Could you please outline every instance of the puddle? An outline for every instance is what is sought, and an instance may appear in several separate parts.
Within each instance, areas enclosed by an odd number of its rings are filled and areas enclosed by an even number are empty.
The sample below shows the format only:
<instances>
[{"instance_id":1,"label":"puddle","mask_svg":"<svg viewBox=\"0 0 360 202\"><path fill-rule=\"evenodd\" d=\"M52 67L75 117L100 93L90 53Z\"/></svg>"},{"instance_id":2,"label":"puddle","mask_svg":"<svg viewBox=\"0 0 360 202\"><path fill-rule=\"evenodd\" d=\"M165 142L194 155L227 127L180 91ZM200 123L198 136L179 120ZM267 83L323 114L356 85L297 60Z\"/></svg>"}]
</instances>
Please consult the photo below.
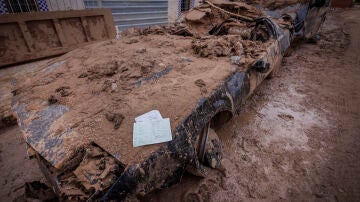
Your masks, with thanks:
<instances>
[{"instance_id":1,"label":"puddle","mask_svg":"<svg viewBox=\"0 0 360 202\"><path fill-rule=\"evenodd\" d=\"M289 107L284 105L277 106L270 102L265 107L260 110L260 113L266 115L261 121L259 125L259 130L265 130L269 131L262 141L263 144L268 146L273 143L281 142L285 143L285 149L290 150L294 148L300 148L304 150L309 150L308 144L308 138L305 131L317 125L323 125L324 122L320 116L313 110L307 109L303 111L296 111ZM282 115L286 115L284 119Z\"/></svg>"},{"instance_id":2,"label":"puddle","mask_svg":"<svg viewBox=\"0 0 360 202\"><path fill-rule=\"evenodd\" d=\"M239 149L242 145L242 138L251 139L257 139L262 146L266 147L270 147L274 145L278 145L284 149L290 151L296 149L300 149L304 151L309 151L308 138L306 131L315 126L319 126L323 127L328 125L328 121L323 117L314 109L305 106L301 104L306 96L296 91L295 86L288 86L285 91L279 91L275 92L269 96L263 95L256 99L256 105L252 108L248 103L245 107L246 111L233 119L217 132L224 145L225 151L232 152Z\"/></svg>"}]
</instances>

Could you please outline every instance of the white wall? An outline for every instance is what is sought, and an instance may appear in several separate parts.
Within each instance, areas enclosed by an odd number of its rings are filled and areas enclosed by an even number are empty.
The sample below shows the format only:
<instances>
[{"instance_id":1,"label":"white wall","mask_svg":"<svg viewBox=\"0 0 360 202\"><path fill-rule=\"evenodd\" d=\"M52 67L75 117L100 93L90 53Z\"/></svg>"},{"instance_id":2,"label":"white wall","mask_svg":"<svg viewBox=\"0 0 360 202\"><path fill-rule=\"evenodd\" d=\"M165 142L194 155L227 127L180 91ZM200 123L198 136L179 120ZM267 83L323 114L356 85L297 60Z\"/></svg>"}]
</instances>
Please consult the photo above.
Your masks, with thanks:
<instances>
[{"instance_id":1,"label":"white wall","mask_svg":"<svg viewBox=\"0 0 360 202\"><path fill-rule=\"evenodd\" d=\"M175 22L178 19L179 15L179 4L181 0L168 0L168 17L169 23ZM191 5L198 6L202 0L191 0Z\"/></svg>"},{"instance_id":2,"label":"white wall","mask_svg":"<svg viewBox=\"0 0 360 202\"><path fill-rule=\"evenodd\" d=\"M169 23L175 22L178 17L178 5L180 0L168 0L168 19Z\"/></svg>"},{"instance_id":3,"label":"white wall","mask_svg":"<svg viewBox=\"0 0 360 202\"><path fill-rule=\"evenodd\" d=\"M194 7L198 6L199 4L200 6L200 2L203 0L193 0L194 2Z\"/></svg>"},{"instance_id":4,"label":"white wall","mask_svg":"<svg viewBox=\"0 0 360 202\"><path fill-rule=\"evenodd\" d=\"M85 6L83 0L46 0L48 7L50 11L63 10L78 10L85 9Z\"/></svg>"}]
</instances>

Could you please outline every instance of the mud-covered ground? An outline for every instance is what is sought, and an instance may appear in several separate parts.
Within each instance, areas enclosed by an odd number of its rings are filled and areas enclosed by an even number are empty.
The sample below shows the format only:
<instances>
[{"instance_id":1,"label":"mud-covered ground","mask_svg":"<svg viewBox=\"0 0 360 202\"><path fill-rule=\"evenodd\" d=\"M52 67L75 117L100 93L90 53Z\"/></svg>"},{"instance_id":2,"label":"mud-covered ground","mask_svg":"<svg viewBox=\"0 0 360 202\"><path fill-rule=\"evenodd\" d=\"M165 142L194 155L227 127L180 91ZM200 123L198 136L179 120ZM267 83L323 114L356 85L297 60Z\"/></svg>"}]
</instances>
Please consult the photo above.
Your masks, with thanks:
<instances>
[{"instance_id":1,"label":"mud-covered ground","mask_svg":"<svg viewBox=\"0 0 360 202\"><path fill-rule=\"evenodd\" d=\"M295 47L290 56L285 58L283 66L273 79L266 80L249 100L241 113L217 132L224 142L224 171L214 171L205 179L185 175L180 184L166 190L155 191L143 200L148 201L201 201L300 200L351 201L360 200L360 136L360 57L360 8L343 11L333 11L323 27L317 44L303 43ZM22 198L25 182L43 179L35 161L27 159L24 143L16 126L0 130L0 201L7 201Z\"/></svg>"}]
</instances>

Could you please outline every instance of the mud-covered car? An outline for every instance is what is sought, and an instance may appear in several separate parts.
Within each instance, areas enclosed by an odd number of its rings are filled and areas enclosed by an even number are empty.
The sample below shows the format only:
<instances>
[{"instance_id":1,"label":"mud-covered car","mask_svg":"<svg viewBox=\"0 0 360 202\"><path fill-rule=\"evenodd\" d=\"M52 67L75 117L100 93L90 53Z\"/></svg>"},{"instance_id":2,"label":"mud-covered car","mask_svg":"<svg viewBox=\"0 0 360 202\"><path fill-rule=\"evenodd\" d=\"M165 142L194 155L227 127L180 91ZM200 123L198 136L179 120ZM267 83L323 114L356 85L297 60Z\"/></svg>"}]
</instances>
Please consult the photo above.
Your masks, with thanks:
<instances>
[{"instance_id":1,"label":"mud-covered car","mask_svg":"<svg viewBox=\"0 0 360 202\"><path fill-rule=\"evenodd\" d=\"M312 39L324 20L329 4L328 0L297 1L256 1L249 3L242 1L210 0L185 14L181 22L167 26L158 26L124 31L119 39L96 43L70 52L49 62L38 72L29 79L24 80L21 87L13 91L12 107L29 148L29 153L36 157L43 172L54 190L62 200L124 200L130 193L140 197L156 189L168 187L179 182L185 171L200 176L206 175L209 169L221 167L221 139L215 132L227 121L237 114L242 104L265 78L272 75L281 64L282 58L295 38ZM137 147L133 147L133 123L135 117L154 109L159 110L163 116L170 119L173 140L166 143Z\"/></svg>"}]
</instances>

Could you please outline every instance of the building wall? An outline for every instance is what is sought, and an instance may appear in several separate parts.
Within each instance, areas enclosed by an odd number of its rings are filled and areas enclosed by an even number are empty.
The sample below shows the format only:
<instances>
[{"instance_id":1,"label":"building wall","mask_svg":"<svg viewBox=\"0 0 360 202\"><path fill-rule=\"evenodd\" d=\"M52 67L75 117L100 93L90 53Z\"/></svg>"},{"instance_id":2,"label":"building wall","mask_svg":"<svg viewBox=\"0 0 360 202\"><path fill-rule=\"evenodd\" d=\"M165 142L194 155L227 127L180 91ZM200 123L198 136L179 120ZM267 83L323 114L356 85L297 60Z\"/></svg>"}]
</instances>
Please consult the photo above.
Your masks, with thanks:
<instances>
[{"instance_id":1,"label":"building wall","mask_svg":"<svg viewBox=\"0 0 360 202\"><path fill-rule=\"evenodd\" d=\"M169 0L84 0L85 6L87 8L96 8L100 7L105 8L109 8L111 9L115 24L120 32L121 31L128 28L135 27L146 27L156 25L164 25L168 24L168 6ZM174 0L172 1L178 1Z\"/></svg>"},{"instance_id":2,"label":"building wall","mask_svg":"<svg viewBox=\"0 0 360 202\"><path fill-rule=\"evenodd\" d=\"M179 0L169 0L168 3L168 18L169 22L175 22L178 17L178 8Z\"/></svg>"},{"instance_id":3,"label":"building wall","mask_svg":"<svg viewBox=\"0 0 360 202\"><path fill-rule=\"evenodd\" d=\"M47 5L49 9L49 11L53 11L68 10L80 10L85 9L85 6L83 0L46 0Z\"/></svg>"},{"instance_id":4,"label":"building wall","mask_svg":"<svg viewBox=\"0 0 360 202\"><path fill-rule=\"evenodd\" d=\"M169 23L175 22L181 15L181 1L185 1L183 0L168 0L168 17ZM190 7L193 8L199 5L202 1L203 0L190 0Z\"/></svg>"},{"instance_id":5,"label":"building wall","mask_svg":"<svg viewBox=\"0 0 360 202\"><path fill-rule=\"evenodd\" d=\"M116 26L121 30L131 27L142 27L146 26L166 24L174 22L181 16L181 4L183 0L108 0L36 0L40 6L39 11L50 11L73 10L81 10L87 8L109 8L111 9ZM0 0L0 13L7 13L8 11L5 5L4 0ZM200 4L201 0L190 0L190 9Z\"/></svg>"}]
</instances>

